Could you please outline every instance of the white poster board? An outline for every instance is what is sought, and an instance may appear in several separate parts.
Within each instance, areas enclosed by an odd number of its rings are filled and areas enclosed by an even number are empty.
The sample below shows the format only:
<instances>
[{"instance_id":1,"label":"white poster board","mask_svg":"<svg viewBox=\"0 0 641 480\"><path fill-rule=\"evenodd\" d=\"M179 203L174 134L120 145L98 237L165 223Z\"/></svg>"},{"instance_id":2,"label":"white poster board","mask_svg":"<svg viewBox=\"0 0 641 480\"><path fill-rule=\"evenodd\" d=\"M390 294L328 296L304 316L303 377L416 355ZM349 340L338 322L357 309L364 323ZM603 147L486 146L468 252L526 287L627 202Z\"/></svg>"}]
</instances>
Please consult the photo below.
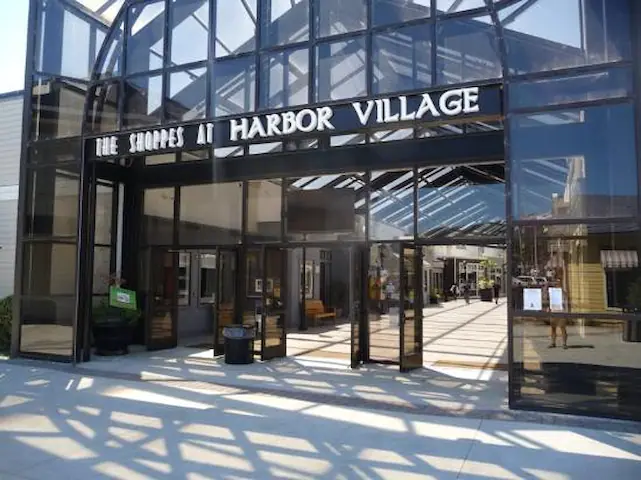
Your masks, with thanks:
<instances>
[{"instance_id":1,"label":"white poster board","mask_svg":"<svg viewBox=\"0 0 641 480\"><path fill-rule=\"evenodd\" d=\"M533 311L542 311L542 289L538 288L523 288L523 309Z\"/></svg>"},{"instance_id":2,"label":"white poster board","mask_svg":"<svg viewBox=\"0 0 641 480\"><path fill-rule=\"evenodd\" d=\"M563 292L561 288L551 287L549 288L549 292L550 312L561 312L564 310L563 305Z\"/></svg>"}]
</instances>

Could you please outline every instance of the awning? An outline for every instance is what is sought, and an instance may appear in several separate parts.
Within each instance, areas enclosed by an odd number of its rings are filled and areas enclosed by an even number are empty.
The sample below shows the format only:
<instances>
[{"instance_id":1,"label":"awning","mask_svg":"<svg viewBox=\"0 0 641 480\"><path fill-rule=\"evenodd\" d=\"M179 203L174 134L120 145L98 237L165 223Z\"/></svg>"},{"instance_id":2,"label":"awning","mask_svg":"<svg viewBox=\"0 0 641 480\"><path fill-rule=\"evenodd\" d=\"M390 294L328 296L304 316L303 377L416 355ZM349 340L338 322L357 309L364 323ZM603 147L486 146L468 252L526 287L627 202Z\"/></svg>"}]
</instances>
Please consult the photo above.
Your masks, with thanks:
<instances>
[{"instance_id":1,"label":"awning","mask_svg":"<svg viewBox=\"0 0 641 480\"><path fill-rule=\"evenodd\" d=\"M604 268L612 269L623 268L636 268L639 264L637 251L602 250L600 253L601 263Z\"/></svg>"}]
</instances>

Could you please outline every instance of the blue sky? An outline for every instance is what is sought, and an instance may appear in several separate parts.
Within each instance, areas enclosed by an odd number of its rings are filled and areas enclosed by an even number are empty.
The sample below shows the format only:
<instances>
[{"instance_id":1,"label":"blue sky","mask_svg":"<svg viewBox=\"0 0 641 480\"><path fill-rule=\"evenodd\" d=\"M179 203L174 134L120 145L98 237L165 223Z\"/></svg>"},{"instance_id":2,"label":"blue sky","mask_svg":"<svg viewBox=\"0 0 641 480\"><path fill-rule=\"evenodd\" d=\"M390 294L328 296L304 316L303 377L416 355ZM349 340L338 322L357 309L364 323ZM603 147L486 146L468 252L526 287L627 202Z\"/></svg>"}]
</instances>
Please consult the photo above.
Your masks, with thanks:
<instances>
[{"instance_id":1,"label":"blue sky","mask_svg":"<svg viewBox=\"0 0 641 480\"><path fill-rule=\"evenodd\" d=\"M27 37L28 0L0 0L0 55L2 59L2 69L0 73L0 93L24 89L24 79L25 58Z\"/></svg>"}]
</instances>

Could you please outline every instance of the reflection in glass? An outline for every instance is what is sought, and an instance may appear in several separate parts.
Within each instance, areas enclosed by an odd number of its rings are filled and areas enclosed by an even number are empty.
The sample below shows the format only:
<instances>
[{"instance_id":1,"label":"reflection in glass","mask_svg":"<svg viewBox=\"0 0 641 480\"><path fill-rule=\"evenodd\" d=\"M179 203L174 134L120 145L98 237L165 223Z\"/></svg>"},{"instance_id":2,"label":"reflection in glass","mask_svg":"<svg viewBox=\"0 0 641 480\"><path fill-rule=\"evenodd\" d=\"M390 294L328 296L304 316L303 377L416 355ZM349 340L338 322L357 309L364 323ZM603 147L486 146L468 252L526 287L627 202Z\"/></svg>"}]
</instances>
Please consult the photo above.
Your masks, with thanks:
<instances>
[{"instance_id":1,"label":"reflection in glass","mask_svg":"<svg viewBox=\"0 0 641 480\"><path fill-rule=\"evenodd\" d=\"M365 239L365 232L366 200L365 196L366 176L363 172L293 178L288 179L288 186L286 194L287 209L286 218L287 222L286 226L287 234L290 239L306 241L329 241L354 239Z\"/></svg>"},{"instance_id":2,"label":"reflection in glass","mask_svg":"<svg viewBox=\"0 0 641 480\"><path fill-rule=\"evenodd\" d=\"M482 8L486 6L485 0L436 0L436 8L438 13L454 13L472 9Z\"/></svg>"},{"instance_id":3,"label":"reflection in glass","mask_svg":"<svg viewBox=\"0 0 641 480\"><path fill-rule=\"evenodd\" d=\"M169 76L169 98L166 104L167 121L187 121L206 117L207 74L207 68L199 68L172 73Z\"/></svg>"},{"instance_id":4,"label":"reflection in glass","mask_svg":"<svg viewBox=\"0 0 641 480\"><path fill-rule=\"evenodd\" d=\"M113 211L114 189L112 185L98 184L96 188L95 213L95 231L94 244L111 245L112 239L112 219Z\"/></svg>"},{"instance_id":5,"label":"reflection in glass","mask_svg":"<svg viewBox=\"0 0 641 480\"><path fill-rule=\"evenodd\" d=\"M421 25L401 28L396 30L374 35L373 40L373 93L378 94L425 88L432 84L431 60L431 45L432 25Z\"/></svg>"},{"instance_id":6,"label":"reflection in glass","mask_svg":"<svg viewBox=\"0 0 641 480\"><path fill-rule=\"evenodd\" d=\"M632 70L628 68L612 68L604 71L557 78L535 80L519 82L511 82L509 90L510 109L541 107L578 102L582 102L631 96L633 88Z\"/></svg>"},{"instance_id":7,"label":"reflection in glass","mask_svg":"<svg viewBox=\"0 0 641 480\"><path fill-rule=\"evenodd\" d=\"M120 83L108 83L97 85L92 91L94 97L90 100L88 116L90 124L90 132L97 133L113 132L119 129L119 114L118 110L120 91Z\"/></svg>"},{"instance_id":8,"label":"reflection in glass","mask_svg":"<svg viewBox=\"0 0 641 480\"><path fill-rule=\"evenodd\" d=\"M93 295L105 295L109 293L109 289L111 272L111 247L103 247L97 246L94 247L93 286Z\"/></svg>"},{"instance_id":9,"label":"reflection in glass","mask_svg":"<svg viewBox=\"0 0 641 480\"><path fill-rule=\"evenodd\" d=\"M630 20L629 2L625 0L612 0L605 2L586 2L582 0L567 0L564 4L564 8L558 9L558 0L540 0L533 2L524 0L500 10L499 15L507 47L507 60L511 73L524 73L550 70L622 60L630 58L631 52L629 24ZM550 16L549 11L556 11L555 15Z\"/></svg>"},{"instance_id":10,"label":"reflection in glass","mask_svg":"<svg viewBox=\"0 0 641 480\"><path fill-rule=\"evenodd\" d=\"M141 4L131 6L129 12L129 29L127 43L127 74L145 72L162 68L164 56L164 32L165 22L164 1Z\"/></svg>"},{"instance_id":11,"label":"reflection in glass","mask_svg":"<svg viewBox=\"0 0 641 480\"><path fill-rule=\"evenodd\" d=\"M634 136L634 115L632 105L622 104L539 114L522 115L513 117L511 128L511 140L514 211L516 216L529 219L538 218L624 217L637 215L637 166Z\"/></svg>"},{"instance_id":12,"label":"reflection in glass","mask_svg":"<svg viewBox=\"0 0 641 480\"><path fill-rule=\"evenodd\" d=\"M337 100L365 95L367 91L366 80L366 55L364 38L358 37L350 40L319 44L316 48L316 101L322 101Z\"/></svg>"},{"instance_id":13,"label":"reflection in glass","mask_svg":"<svg viewBox=\"0 0 641 480\"><path fill-rule=\"evenodd\" d=\"M214 66L214 92L215 116L221 116L247 113L255 110L256 67L254 57L245 57L218 63Z\"/></svg>"},{"instance_id":14,"label":"reflection in glass","mask_svg":"<svg viewBox=\"0 0 641 480\"><path fill-rule=\"evenodd\" d=\"M367 25L367 0L324 0L317 12L317 20L318 24L317 28L318 36L322 37L346 33L365 29Z\"/></svg>"},{"instance_id":15,"label":"reflection in glass","mask_svg":"<svg viewBox=\"0 0 641 480\"><path fill-rule=\"evenodd\" d=\"M233 244L238 243L241 237L242 223L242 183L237 181L232 183L218 183L181 187L180 194L179 241L182 245ZM224 208L213 208L217 205L224 205Z\"/></svg>"},{"instance_id":16,"label":"reflection in glass","mask_svg":"<svg viewBox=\"0 0 641 480\"><path fill-rule=\"evenodd\" d=\"M229 1L214 1L216 12L216 29L215 56L220 57L237 54L254 50L256 47L257 0Z\"/></svg>"},{"instance_id":17,"label":"reflection in glass","mask_svg":"<svg viewBox=\"0 0 641 480\"><path fill-rule=\"evenodd\" d=\"M495 164L422 168L418 170L418 235L422 238L464 238L506 237L505 182L505 163Z\"/></svg>"},{"instance_id":18,"label":"reflection in glass","mask_svg":"<svg viewBox=\"0 0 641 480\"><path fill-rule=\"evenodd\" d=\"M375 131L371 133L370 138L370 143L382 143L394 141L413 139L414 135L414 129L410 128L404 128L406 129L385 130Z\"/></svg>"},{"instance_id":19,"label":"reflection in glass","mask_svg":"<svg viewBox=\"0 0 641 480\"><path fill-rule=\"evenodd\" d=\"M122 55L124 39L124 22L122 21L116 26L112 27L111 35L108 40L109 46L103 58L100 63L96 68L100 78L116 77L121 75ZM100 42L98 45L102 45Z\"/></svg>"},{"instance_id":20,"label":"reflection in glass","mask_svg":"<svg viewBox=\"0 0 641 480\"><path fill-rule=\"evenodd\" d=\"M514 376L516 405L554 410L571 410L577 413L592 415L604 415L625 418L639 417L641 410L639 400L639 384L641 380L641 343L631 333L640 326L641 318L616 319L600 317L596 315L573 317L558 315L546 317L533 317L524 313L514 318L514 360L517 367ZM563 338L567 338L567 348L562 348ZM555 330L557 345L552 348Z\"/></svg>"},{"instance_id":21,"label":"reflection in glass","mask_svg":"<svg viewBox=\"0 0 641 480\"><path fill-rule=\"evenodd\" d=\"M400 287L401 280L400 263L400 243L375 243L370 247L369 258L368 287L368 302L370 357L371 361L383 361L399 363L400 354L400 331L399 327L401 302Z\"/></svg>"},{"instance_id":22,"label":"reflection in glass","mask_svg":"<svg viewBox=\"0 0 641 480\"><path fill-rule=\"evenodd\" d=\"M369 235L371 240L388 240L414 238L414 170L400 170L398 171L372 171L371 176L369 218Z\"/></svg>"},{"instance_id":23,"label":"reflection in glass","mask_svg":"<svg viewBox=\"0 0 641 480\"><path fill-rule=\"evenodd\" d=\"M641 274L638 252L641 238L636 224L578 224L570 225L517 226L514 231L513 264L513 277L519 280L514 287L515 309L541 310L524 303L524 288L540 288L542 310L547 312L588 313L641 312L641 298L637 294L637 289L641 292ZM559 289L557 301L550 288Z\"/></svg>"},{"instance_id":24,"label":"reflection in glass","mask_svg":"<svg viewBox=\"0 0 641 480\"><path fill-rule=\"evenodd\" d=\"M125 108L123 117L124 123L127 127L131 127L151 125L160 123L162 116L162 75L136 77L128 79L125 84Z\"/></svg>"},{"instance_id":25,"label":"reflection in glass","mask_svg":"<svg viewBox=\"0 0 641 480\"><path fill-rule=\"evenodd\" d=\"M25 244L23 256L22 294L26 296L39 296L44 297L58 295L73 295L75 291L76 267L76 243L58 243L36 242Z\"/></svg>"},{"instance_id":26,"label":"reflection in glass","mask_svg":"<svg viewBox=\"0 0 641 480\"><path fill-rule=\"evenodd\" d=\"M262 14L263 21L262 30L262 42L264 46L272 46L300 42L309 39L309 0L263 0L262 5L263 9Z\"/></svg>"},{"instance_id":27,"label":"reflection in glass","mask_svg":"<svg viewBox=\"0 0 641 480\"><path fill-rule=\"evenodd\" d=\"M374 26L389 24L400 23L430 16L430 8L431 0L371 0L372 6L372 22Z\"/></svg>"},{"instance_id":28,"label":"reflection in glass","mask_svg":"<svg viewBox=\"0 0 641 480\"><path fill-rule=\"evenodd\" d=\"M467 82L477 80L501 78L501 65L496 38L496 30L491 21L490 17L475 17L473 18L459 18L444 20L438 23L436 27L437 51L437 81L438 85Z\"/></svg>"},{"instance_id":29,"label":"reflection in glass","mask_svg":"<svg viewBox=\"0 0 641 480\"><path fill-rule=\"evenodd\" d=\"M38 9L38 21L34 70L53 75L60 75L81 80L88 79L97 50L101 46L92 43L92 37L96 35L98 22L92 22L76 9L60 1L39 2ZM101 30L106 30L105 26L100 25Z\"/></svg>"},{"instance_id":30,"label":"reflection in glass","mask_svg":"<svg viewBox=\"0 0 641 480\"><path fill-rule=\"evenodd\" d=\"M178 268L177 285L178 289L177 294L177 304L180 306L186 306L190 304L191 295L190 294L191 266L191 254L187 252L180 252L178 255ZM184 327L187 325L181 325ZM182 330L181 333L185 333Z\"/></svg>"},{"instance_id":31,"label":"reflection in glass","mask_svg":"<svg viewBox=\"0 0 641 480\"><path fill-rule=\"evenodd\" d=\"M145 157L144 161L145 165L159 165L172 163L176 163L176 154L161 154L159 155L152 155Z\"/></svg>"},{"instance_id":32,"label":"reflection in glass","mask_svg":"<svg viewBox=\"0 0 641 480\"><path fill-rule=\"evenodd\" d=\"M281 237L281 223L282 215L281 211L282 203L282 181L278 178L273 179L261 180L247 182L247 215L246 232L251 241L280 241Z\"/></svg>"},{"instance_id":33,"label":"reflection in glass","mask_svg":"<svg viewBox=\"0 0 641 480\"><path fill-rule=\"evenodd\" d=\"M29 171L27 175L26 194L26 215L24 229L25 235L31 237L60 237L74 238L77 234L78 206L79 187L80 183L78 174L59 169L43 167Z\"/></svg>"},{"instance_id":34,"label":"reflection in glass","mask_svg":"<svg viewBox=\"0 0 641 480\"><path fill-rule=\"evenodd\" d=\"M209 0L172 0L171 9L171 37L170 56L172 65L179 65L206 60L208 56L209 32Z\"/></svg>"},{"instance_id":35,"label":"reflection in glass","mask_svg":"<svg viewBox=\"0 0 641 480\"><path fill-rule=\"evenodd\" d=\"M75 296L39 297L35 298L24 296L21 298L20 313L21 326L20 339L20 352L71 357L73 340L73 321L75 309ZM72 268L76 265L72 263Z\"/></svg>"},{"instance_id":36,"label":"reflection in glass","mask_svg":"<svg viewBox=\"0 0 641 480\"><path fill-rule=\"evenodd\" d=\"M308 94L309 90L309 49L299 49L297 50L279 52L265 55L261 61L263 87L261 91L261 106L268 108L277 108L309 104Z\"/></svg>"},{"instance_id":37,"label":"reflection in glass","mask_svg":"<svg viewBox=\"0 0 641 480\"><path fill-rule=\"evenodd\" d=\"M35 140L41 140L76 136L80 135L84 116L83 111L87 90L86 84L64 80L44 77L35 77L31 96L32 108L31 136Z\"/></svg>"},{"instance_id":38,"label":"reflection in glass","mask_svg":"<svg viewBox=\"0 0 641 480\"><path fill-rule=\"evenodd\" d=\"M169 245L173 244L173 235L175 188L154 188L144 190L144 206L142 226L142 243L150 245Z\"/></svg>"}]
</instances>

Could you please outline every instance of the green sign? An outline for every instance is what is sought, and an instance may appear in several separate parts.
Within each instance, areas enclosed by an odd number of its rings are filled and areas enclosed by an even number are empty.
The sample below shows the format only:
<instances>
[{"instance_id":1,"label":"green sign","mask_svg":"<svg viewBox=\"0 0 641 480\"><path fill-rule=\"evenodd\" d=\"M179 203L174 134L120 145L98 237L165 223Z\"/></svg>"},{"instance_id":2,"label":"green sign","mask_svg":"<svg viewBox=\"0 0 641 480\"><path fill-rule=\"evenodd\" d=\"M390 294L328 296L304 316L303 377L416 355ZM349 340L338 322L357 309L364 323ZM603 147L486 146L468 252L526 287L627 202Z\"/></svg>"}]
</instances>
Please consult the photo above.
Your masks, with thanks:
<instances>
[{"instance_id":1,"label":"green sign","mask_svg":"<svg viewBox=\"0 0 641 480\"><path fill-rule=\"evenodd\" d=\"M136 292L134 291L121 288L117 287L111 287L109 291L109 302L110 306L130 310L136 310L137 308Z\"/></svg>"}]
</instances>

